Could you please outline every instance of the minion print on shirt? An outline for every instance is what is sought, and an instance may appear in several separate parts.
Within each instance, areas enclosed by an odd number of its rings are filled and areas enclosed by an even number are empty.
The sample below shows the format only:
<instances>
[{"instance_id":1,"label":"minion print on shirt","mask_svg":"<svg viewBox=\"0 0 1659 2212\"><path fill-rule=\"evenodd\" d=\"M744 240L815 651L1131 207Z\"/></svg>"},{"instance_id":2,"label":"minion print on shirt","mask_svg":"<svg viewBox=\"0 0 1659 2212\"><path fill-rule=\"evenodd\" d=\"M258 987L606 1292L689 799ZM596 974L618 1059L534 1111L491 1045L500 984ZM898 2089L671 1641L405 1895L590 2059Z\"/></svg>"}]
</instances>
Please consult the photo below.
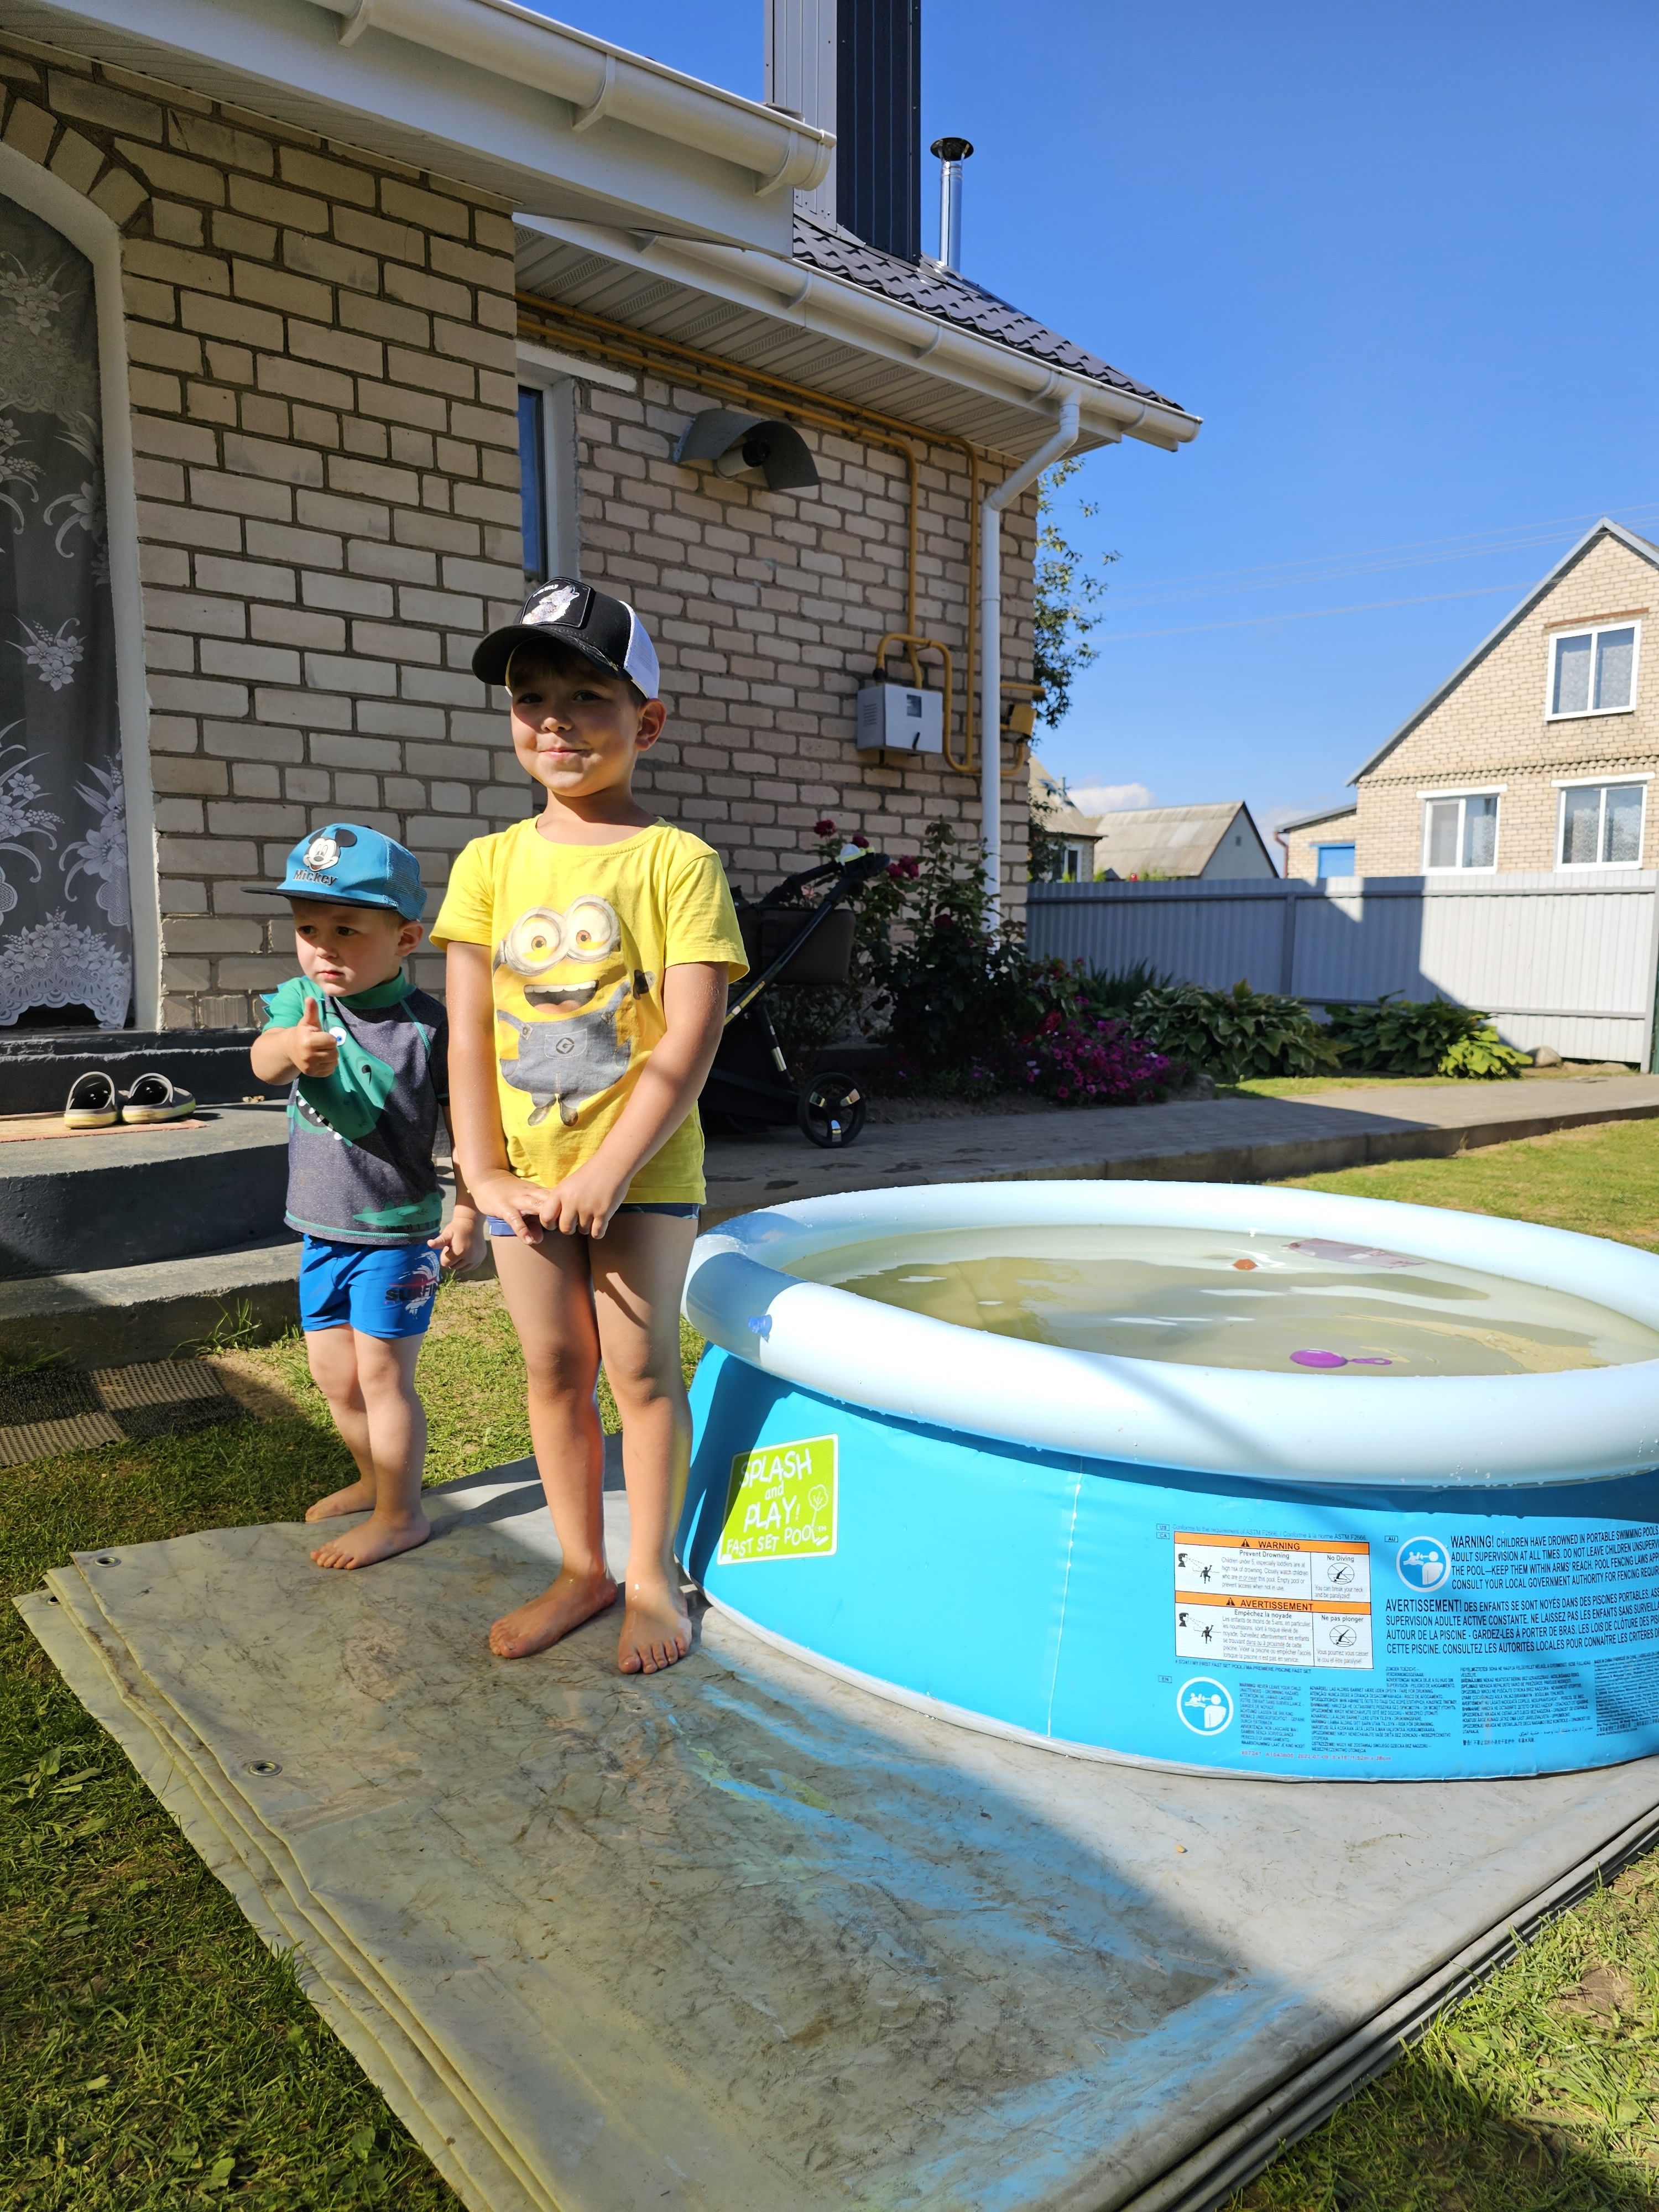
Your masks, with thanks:
<instances>
[{"instance_id":1,"label":"minion print on shirt","mask_svg":"<svg viewBox=\"0 0 1659 2212\"><path fill-rule=\"evenodd\" d=\"M605 898L591 895L576 899L564 914L548 907L533 908L514 922L495 954L494 965L524 980L524 997L532 1018L522 1018L498 1004L496 1018L518 1035L517 1057L500 1060L501 1080L533 1100L528 1127L538 1127L555 1108L563 1126L575 1127L582 1109L620 1083L630 1067L641 1026L637 1018L623 1021L629 1001L648 1002L653 976L623 957L623 926L616 911ZM612 984L602 1003L595 1004L608 984Z\"/></svg>"},{"instance_id":2,"label":"minion print on shirt","mask_svg":"<svg viewBox=\"0 0 1659 2212\"><path fill-rule=\"evenodd\" d=\"M736 915L718 855L701 841L663 821L605 847L562 845L542 836L533 818L469 845L457 860L433 933L434 944L471 943L489 950L501 1107L510 1163L517 1175L551 1188L595 1151L623 1109L665 1029L661 982L668 966L700 962L722 963L733 981L747 970ZM633 1180L628 1196L635 1202L700 1201L703 1196L702 1128L694 1110Z\"/></svg>"}]
</instances>

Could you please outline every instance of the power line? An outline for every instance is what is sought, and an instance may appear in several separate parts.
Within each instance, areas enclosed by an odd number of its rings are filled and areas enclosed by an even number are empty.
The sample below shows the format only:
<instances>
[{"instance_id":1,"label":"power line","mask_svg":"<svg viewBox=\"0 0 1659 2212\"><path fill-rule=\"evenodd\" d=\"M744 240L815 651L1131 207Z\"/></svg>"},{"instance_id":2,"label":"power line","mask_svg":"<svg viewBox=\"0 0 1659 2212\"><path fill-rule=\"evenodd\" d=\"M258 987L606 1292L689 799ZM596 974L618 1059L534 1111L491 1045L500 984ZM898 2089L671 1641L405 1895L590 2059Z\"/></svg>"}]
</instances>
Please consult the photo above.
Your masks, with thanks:
<instances>
[{"instance_id":1,"label":"power line","mask_svg":"<svg viewBox=\"0 0 1659 2212\"><path fill-rule=\"evenodd\" d=\"M1443 538L1419 541L1244 568L1156 580L1113 592L1114 605L1128 609L1192 597L1218 596L1344 580L1348 577L1519 550L1552 543L1555 531L1600 518L1595 514L1571 516ZM1659 514L1659 504L1650 503L1619 511L1620 518L1630 521Z\"/></svg>"},{"instance_id":2,"label":"power line","mask_svg":"<svg viewBox=\"0 0 1659 2212\"><path fill-rule=\"evenodd\" d=\"M1504 592L1518 595L1529 588L1528 584L1490 586L1449 592L1250 617L1208 623L1101 635L1097 641L1102 645L1249 627L1264 627L1327 617L1419 605Z\"/></svg>"}]
</instances>

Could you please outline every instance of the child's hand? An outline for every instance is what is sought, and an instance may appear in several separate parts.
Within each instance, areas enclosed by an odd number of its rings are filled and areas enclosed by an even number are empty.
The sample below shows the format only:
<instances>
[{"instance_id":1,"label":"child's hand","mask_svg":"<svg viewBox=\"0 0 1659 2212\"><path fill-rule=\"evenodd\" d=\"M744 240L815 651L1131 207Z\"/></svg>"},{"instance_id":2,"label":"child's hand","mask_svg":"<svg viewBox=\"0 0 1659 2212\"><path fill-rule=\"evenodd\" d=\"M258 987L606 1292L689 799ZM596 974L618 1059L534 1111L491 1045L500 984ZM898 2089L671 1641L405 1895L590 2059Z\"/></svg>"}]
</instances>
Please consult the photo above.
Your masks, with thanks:
<instances>
[{"instance_id":1,"label":"child's hand","mask_svg":"<svg viewBox=\"0 0 1659 2212\"><path fill-rule=\"evenodd\" d=\"M438 1237L429 1240L429 1246L439 1253L441 1264L459 1273L469 1272L482 1263L488 1241L483 1228L482 1218L474 1207L458 1204Z\"/></svg>"},{"instance_id":2,"label":"child's hand","mask_svg":"<svg viewBox=\"0 0 1659 2212\"><path fill-rule=\"evenodd\" d=\"M546 1225L566 1234L583 1234L602 1239L625 1194L629 1176L620 1178L596 1157L574 1170L548 1196L548 1203L538 1209Z\"/></svg>"},{"instance_id":3,"label":"child's hand","mask_svg":"<svg viewBox=\"0 0 1659 2212\"><path fill-rule=\"evenodd\" d=\"M322 1024L317 1000L307 999L299 1024L288 1032L289 1056L299 1073L310 1077L327 1077L336 1071L339 1050L336 1038Z\"/></svg>"},{"instance_id":4,"label":"child's hand","mask_svg":"<svg viewBox=\"0 0 1659 2212\"><path fill-rule=\"evenodd\" d=\"M554 1194L541 1186L520 1179L506 1169L492 1171L470 1185L473 1203L479 1215L507 1221L520 1239L533 1244L542 1241L544 1209L554 1202Z\"/></svg>"}]
</instances>

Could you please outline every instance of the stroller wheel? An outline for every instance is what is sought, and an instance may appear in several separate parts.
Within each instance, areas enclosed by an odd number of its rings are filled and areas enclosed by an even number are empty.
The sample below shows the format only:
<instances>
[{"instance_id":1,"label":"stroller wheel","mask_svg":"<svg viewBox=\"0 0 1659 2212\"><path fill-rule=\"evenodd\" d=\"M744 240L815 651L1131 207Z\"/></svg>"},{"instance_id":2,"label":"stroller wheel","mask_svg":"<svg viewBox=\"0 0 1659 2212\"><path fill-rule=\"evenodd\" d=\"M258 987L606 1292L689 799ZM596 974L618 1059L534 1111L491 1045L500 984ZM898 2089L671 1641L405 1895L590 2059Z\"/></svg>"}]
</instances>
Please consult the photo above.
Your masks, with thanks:
<instances>
[{"instance_id":1,"label":"stroller wheel","mask_svg":"<svg viewBox=\"0 0 1659 2212\"><path fill-rule=\"evenodd\" d=\"M856 1140L866 1119L866 1103L856 1081L847 1075L826 1071L810 1079L799 1094L797 1121L805 1136L824 1149L842 1146Z\"/></svg>"}]
</instances>

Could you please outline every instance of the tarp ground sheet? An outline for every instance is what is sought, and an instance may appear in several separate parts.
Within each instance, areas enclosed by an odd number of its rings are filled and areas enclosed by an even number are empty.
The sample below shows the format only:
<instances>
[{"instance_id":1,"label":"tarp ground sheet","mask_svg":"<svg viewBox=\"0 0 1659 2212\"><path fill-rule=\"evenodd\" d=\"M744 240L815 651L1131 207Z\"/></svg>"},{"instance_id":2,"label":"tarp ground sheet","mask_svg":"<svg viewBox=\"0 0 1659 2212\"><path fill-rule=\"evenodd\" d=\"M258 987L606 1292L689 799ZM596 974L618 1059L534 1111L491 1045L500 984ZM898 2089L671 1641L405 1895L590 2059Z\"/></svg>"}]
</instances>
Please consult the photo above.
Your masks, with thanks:
<instances>
[{"instance_id":1,"label":"tarp ground sheet","mask_svg":"<svg viewBox=\"0 0 1659 2212\"><path fill-rule=\"evenodd\" d=\"M933 2212L1199 2212L1323 2112L1526 1923L1659 1832L1659 1762L1505 1784L1291 1785L1167 1775L1071 1759L950 1727L836 1681L709 1614L692 1656L665 1677L619 1676L613 1614L531 1662L495 1662L483 1640L492 1618L544 1584L557 1553L537 1487L510 1468L434 1492L434 1540L392 1565L344 1577L315 1571L300 1525L230 1529L78 1558L21 1609L79 1698L116 1739L268 1942L291 1948L313 1999L473 2212L823 2212L826 2207ZM612 1547L625 1543L625 1504L606 1498Z\"/></svg>"}]
</instances>

